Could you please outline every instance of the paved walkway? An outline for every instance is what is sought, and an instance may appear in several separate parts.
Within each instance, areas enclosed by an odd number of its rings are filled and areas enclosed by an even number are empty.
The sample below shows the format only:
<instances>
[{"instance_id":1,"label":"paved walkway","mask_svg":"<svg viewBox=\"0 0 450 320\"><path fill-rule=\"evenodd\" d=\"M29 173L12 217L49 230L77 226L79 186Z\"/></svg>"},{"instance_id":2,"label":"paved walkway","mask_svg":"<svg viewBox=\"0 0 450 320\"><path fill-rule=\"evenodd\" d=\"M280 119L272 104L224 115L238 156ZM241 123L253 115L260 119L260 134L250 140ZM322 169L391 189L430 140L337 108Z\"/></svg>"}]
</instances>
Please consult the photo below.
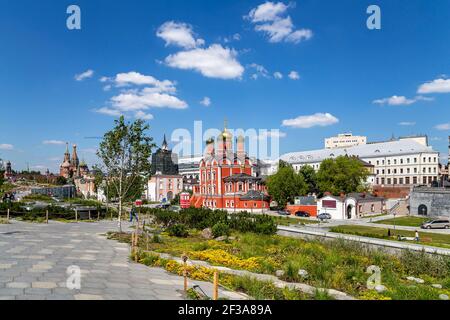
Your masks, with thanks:
<instances>
[{"instance_id":1,"label":"paved walkway","mask_svg":"<svg viewBox=\"0 0 450 320\"><path fill-rule=\"evenodd\" d=\"M129 246L112 240L107 240L103 234L111 230L117 230L117 222L83 223L64 223L52 222L48 225L17 222L7 225L0 224L0 300L44 300L48 299L59 300L176 300L182 300L183 278L169 273L162 269L149 267L129 261ZM73 265L81 268L81 290L68 290L66 283L68 277L67 268ZM189 281L189 286L198 285L208 294L212 296L212 283L198 281ZM218 295L230 299L242 299L241 295L231 292L221 290ZM128 228L126 222L124 229Z\"/></svg>"}]
</instances>

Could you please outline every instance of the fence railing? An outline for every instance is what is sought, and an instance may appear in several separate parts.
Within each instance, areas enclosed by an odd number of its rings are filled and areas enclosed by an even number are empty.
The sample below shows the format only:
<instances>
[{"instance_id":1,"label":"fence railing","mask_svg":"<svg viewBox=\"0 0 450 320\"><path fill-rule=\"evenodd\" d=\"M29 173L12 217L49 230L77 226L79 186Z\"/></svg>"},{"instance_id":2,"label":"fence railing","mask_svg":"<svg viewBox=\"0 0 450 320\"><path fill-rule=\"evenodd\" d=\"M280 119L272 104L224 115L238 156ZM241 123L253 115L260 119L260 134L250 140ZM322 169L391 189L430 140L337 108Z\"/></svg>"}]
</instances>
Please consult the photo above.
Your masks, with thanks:
<instances>
[{"instance_id":1,"label":"fence railing","mask_svg":"<svg viewBox=\"0 0 450 320\"><path fill-rule=\"evenodd\" d=\"M104 219L109 217L106 212L101 210L95 211L96 210L84 211L75 210L68 212L52 212L48 210L44 211L35 212L31 211L15 211L8 209L6 210L0 210L0 218L8 220L19 218L30 221L41 220L45 220L47 223L49 219L50 220L60 219L80 221L87 220L97 220Z\"/></svg>"}]
</instances>

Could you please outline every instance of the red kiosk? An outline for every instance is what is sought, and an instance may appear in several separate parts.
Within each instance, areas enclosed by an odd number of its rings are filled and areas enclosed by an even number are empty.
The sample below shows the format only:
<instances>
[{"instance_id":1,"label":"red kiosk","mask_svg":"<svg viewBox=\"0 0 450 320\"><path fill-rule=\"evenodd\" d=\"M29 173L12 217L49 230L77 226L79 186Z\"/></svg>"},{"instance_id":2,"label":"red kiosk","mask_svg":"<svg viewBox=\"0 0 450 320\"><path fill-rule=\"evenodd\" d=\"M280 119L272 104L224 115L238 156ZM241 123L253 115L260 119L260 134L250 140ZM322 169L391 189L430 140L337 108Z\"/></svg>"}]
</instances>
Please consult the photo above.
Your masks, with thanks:
<instances>
[{"instance_id":1,"label":"red kiosk","mask_svg":"<svg viewBox=\"0 0 450 320\"><path fill-rule=\"evenodd\" d=\"M180 194L180 206L182 209L186 209L190 207L190 194L188 192L184 192Z\"/></svg>"}]
</instances>

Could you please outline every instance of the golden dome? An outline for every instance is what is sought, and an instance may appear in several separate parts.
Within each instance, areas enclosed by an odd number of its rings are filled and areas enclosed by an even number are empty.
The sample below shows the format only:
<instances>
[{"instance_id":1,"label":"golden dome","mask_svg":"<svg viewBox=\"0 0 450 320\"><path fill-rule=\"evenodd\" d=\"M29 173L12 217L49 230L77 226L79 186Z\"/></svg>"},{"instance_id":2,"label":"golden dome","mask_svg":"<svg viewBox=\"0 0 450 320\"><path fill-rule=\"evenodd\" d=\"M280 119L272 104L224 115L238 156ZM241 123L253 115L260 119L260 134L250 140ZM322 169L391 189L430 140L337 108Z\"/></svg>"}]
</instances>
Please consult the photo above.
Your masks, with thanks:
<instances>
[{"instance_id":1,"label":"golden dome","mask_svg":"<svg viewBox=\"0 0 450 320\"><path fill-rule=\"evenodd\" d=\"M227 129L227 121L225 118L224 123L224 129L220 135L219 133L218 139L221 140L230 140L232 139L232 135Z\"/></svg>"},{"instance_id":2,"label":"golden dome","mask_svg":"<svg viewBox=\"0 0 450 320\"><path fill-rule=\"evenodd\" d=\"M222 137L227 140L232 138L232 134L226 129L224 129L224 130L221 134Z\"/></svg>"}]
</instances>

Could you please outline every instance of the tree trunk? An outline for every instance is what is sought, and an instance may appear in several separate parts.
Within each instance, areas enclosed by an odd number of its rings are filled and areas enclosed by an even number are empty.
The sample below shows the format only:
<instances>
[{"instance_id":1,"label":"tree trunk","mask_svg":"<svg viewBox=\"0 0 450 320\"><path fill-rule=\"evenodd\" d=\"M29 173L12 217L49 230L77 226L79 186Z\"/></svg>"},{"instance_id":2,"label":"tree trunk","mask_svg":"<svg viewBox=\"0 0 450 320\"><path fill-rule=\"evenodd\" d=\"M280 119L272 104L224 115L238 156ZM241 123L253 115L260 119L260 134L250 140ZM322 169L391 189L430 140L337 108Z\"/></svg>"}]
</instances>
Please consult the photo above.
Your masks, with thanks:
<instances>
[{"instance_id":1,"label":"tree trunk","mask_svg":"<svg viewBox=\"0 0 450 320\"><path fill-rule=\"evenodd\" d=\"M122 185L123 171L121 171L119 185L119 206L118 219L119 231L121 234L122 230L121 222L122 208Z\"/></svg>"}]
</instances>

